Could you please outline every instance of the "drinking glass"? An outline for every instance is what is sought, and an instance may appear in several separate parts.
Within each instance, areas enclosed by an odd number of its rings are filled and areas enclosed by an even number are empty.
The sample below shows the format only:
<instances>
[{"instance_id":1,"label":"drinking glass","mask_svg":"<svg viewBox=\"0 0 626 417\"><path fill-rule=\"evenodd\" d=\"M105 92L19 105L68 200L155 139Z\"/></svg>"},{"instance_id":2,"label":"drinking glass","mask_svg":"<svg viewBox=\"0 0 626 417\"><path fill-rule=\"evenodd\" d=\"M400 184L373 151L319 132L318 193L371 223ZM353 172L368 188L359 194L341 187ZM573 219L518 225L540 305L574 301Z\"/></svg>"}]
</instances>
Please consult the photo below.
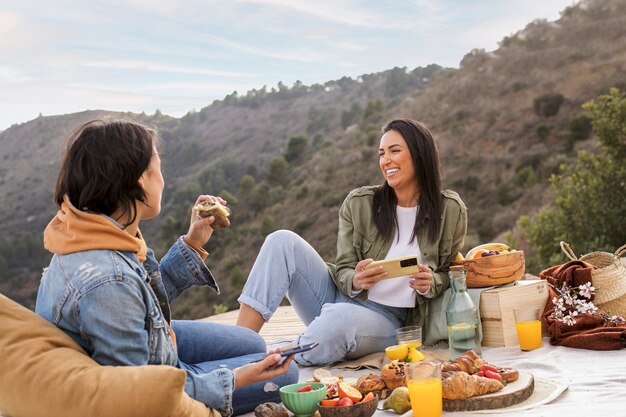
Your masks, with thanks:
<instances>
[{"instance_id":1,"label":"drinking glass","mask_svg":"<svg viewBox=\"0 0 626 417\"><path fill-rule=\"evenodd\" d=\"M396 329L396 335L397 341L399 345L407 345L411 348L418 348L422 346L422 331L421 326L408 326Z\"/></svg>"},{"instance_id":2,"label":"drinking glass","mask_svg":"<svg viewBox=\"0 0 626 417\"><path fill-rule=\"evenodd\" d=\"M441 417L443 409L441 373L441 362L436 360L426 360L421 362L411 362L405 364L405 371L409 393L413 417Z\"/></svg>"},{"instance_id":3,"label":"drinking glass","mask_svg":"<svg viewBox=\"0 0 626 417\"><path fill-rule=\"evenodd\" d=\"M542 309L539 307L521 307L514 309L515 320L520 349L523 351L529 351L542 347L542 339L541 316Z\"/></svg>"}]
</instances>

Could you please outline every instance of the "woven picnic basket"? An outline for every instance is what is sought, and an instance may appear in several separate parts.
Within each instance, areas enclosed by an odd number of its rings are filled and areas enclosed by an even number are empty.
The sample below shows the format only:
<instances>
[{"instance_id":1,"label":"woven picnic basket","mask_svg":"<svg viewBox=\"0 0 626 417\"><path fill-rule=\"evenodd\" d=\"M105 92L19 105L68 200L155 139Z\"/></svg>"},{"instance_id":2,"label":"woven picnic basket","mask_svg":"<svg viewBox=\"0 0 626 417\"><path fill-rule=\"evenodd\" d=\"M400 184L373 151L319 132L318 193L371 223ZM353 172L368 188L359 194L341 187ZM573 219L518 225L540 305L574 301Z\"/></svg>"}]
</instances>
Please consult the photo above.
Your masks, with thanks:
<instances>
[{"instance_id":1,"label":"woven picnic basket","mask_svg":"<svg viewBox=\"0 0 626 417\"><path fill-rule=\"evenodd\" d=\"M592 252L577 258L567 243L561 241L560 244L563 251L571 260L579 260L590 264L596 267L591 273L592 283L596 290L594 300L595 305L609 315L617 315L626 318L626 265L621 262L620 258L626 251L626 244L617 249L613 254L601 251Z\"/></svg>"}]
</instances>

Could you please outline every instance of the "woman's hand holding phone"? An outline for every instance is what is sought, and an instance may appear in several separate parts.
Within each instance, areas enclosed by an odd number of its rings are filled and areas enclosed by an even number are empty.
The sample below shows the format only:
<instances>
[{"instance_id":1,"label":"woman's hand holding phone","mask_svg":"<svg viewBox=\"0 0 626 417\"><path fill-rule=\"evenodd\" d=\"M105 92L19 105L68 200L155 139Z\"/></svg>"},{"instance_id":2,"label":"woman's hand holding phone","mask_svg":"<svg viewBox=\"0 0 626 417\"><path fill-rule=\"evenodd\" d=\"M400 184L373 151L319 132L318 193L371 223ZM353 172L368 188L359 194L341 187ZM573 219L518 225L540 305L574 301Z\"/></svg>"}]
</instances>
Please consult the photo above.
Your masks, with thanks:
<instances>
[{"instance_id":1,"label":"woman's hand holding phone","mask_svg":"<svg viewBox=\"0 0 626 417\"><path fill-rule=\"evenodd\" d=\"M253 362L234 369L235 379L235 388L240 388L258 382L264 381L285 374L288 370L290 364L294 357L293 353L284 359L281 355L282 350L278 348L269 352L267 356L257 362Z\"/></svg>"},{"instance_id":2,"label":"woman's hand holding phone","mask_svg":"<svg viewBox=\"0 0 626 417\"><path fill-rule=\"evenodd\" d=\"M372 268L367 268L367 266L373 262L373 259L369 258L361 261L356 265L352 283L352 287L355 291L368 289L381 280L387 277L387 272L385 272L384 267L380 265Z\"/></svg>"},{"instance_id":3,"label":"woman's hand holding phone","mask_svg":"<svg viewBox=\"0 0 626 417\"><path fill-rule=\"evenodd\" d=\"M431 287L433 280L433 273L431 268L427 265L423 264L419 264L420 271L416 273L409 275L410 278L409 285L412 289L419 291L421 293L426 293Z\"/></svg>"}]
</instances>

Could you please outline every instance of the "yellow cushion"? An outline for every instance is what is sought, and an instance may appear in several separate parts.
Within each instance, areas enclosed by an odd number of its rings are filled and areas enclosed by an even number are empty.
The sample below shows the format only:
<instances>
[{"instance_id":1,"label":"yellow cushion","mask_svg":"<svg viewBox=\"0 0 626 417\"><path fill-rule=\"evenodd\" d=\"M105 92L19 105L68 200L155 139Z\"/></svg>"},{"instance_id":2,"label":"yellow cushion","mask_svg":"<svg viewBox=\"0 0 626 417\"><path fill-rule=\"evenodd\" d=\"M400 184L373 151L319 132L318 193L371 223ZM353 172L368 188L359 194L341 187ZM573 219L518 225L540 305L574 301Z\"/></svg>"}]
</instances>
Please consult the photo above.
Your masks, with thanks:
<instances>
[{"instance_id":1,"label":"yellow cushion","mask_svg":"<svg viewBox=\"0 0 626 417\"><path fill-rule=\"evenodd\" d=\"M129 366L101 366L89 357L80 346L62 331L22 306L0 294L0 412L9 417L141 417L183 417L219 417L219 413L194 400L184 392L185 371L173 367L163 365Z\"/></svg>"}]
</instances>

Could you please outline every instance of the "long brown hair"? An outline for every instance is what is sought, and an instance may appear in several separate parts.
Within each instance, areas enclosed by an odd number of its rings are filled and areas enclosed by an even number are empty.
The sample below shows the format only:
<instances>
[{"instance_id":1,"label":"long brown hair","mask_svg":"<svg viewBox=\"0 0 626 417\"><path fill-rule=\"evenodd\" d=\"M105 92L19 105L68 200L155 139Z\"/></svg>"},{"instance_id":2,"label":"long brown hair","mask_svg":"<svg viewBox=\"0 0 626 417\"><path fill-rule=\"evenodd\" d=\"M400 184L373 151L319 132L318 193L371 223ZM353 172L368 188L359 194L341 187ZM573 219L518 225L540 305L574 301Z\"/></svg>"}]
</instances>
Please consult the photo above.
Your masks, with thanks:
<instances>
[{"instance_id":1,"label":"long brown hair","mask_svg":"<svg viewBox=\"0 0 626 417\"><path fill-rule=\"evenodd\" d=\"M406 143L411 155L415 171L415 179L420 191L420 199L411 241L417 236L418 231L422 228L426 228L427 236L430 241L435 242L438 238L438 234L441 223L441 216L443 208L442 187L442 172L437 149L430 131L423 123L408 119L398 119L390 122L383 127L383 133L393 130L400 134ZM374 221L379 232L387 239L391 239L397 227L397 219L396 212L397 198L393 190L386 181L375 192L373 201Z\"/></svg>"},{"instance_id":2,"label":"long brown hair","mask_svg":"<svg viewBox=\"0 0 626 417\"><path fill-rule=\"evenodd\" d=\"M145 192L139 184L139 179L150 163L154 150L160 147L160 139L154 130L134 122L93 120L84 124L73 131L68 138L65 156L57 179L54 197L57 205L61 205L66 194L72 204L79 209L111 216L116 210L121 209L122 216L128 213L131 224L137 217L136 200L145 202L146 197Z\"/></svg>"}]
</instances>

